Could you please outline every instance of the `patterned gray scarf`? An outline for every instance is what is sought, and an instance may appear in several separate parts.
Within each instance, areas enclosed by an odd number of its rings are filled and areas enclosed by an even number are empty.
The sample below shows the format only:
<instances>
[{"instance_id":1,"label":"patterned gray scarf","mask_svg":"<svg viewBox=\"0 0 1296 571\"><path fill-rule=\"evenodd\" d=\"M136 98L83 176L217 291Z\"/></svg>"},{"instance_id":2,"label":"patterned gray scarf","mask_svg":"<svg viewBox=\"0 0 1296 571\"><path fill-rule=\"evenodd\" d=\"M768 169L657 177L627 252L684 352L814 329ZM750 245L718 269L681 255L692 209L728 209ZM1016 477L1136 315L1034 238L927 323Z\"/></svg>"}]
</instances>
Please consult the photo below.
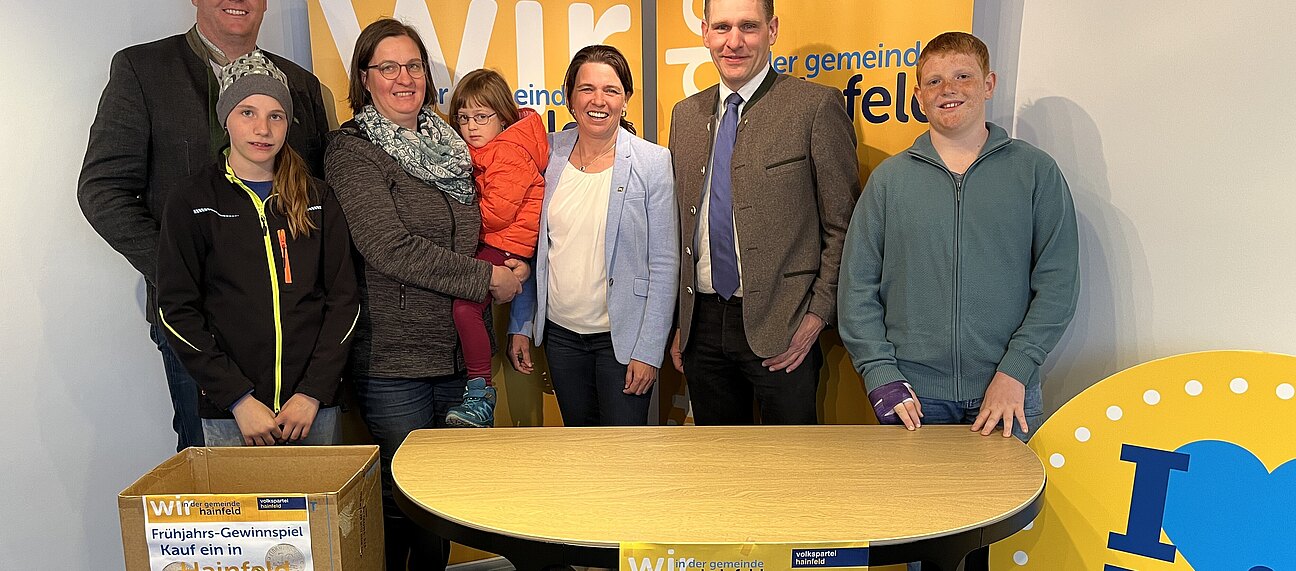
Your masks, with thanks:
<instances>
[{"instance_id":1,"label":"patterned gray scarf","mask_svg":"<svg viewBox=\"0 0 1296 571\"><path fill-rule=\"evenodd\" d=\"M476 193L473 176L471 157L466 143L450 126L428 107L421 109L418 116L418 131L412 131L398 125L381 115L372 104L366 106L353 119L370 140L391 156L410 174L434 186L462 204L472 204Z\"/></svg>"}]
</instances>

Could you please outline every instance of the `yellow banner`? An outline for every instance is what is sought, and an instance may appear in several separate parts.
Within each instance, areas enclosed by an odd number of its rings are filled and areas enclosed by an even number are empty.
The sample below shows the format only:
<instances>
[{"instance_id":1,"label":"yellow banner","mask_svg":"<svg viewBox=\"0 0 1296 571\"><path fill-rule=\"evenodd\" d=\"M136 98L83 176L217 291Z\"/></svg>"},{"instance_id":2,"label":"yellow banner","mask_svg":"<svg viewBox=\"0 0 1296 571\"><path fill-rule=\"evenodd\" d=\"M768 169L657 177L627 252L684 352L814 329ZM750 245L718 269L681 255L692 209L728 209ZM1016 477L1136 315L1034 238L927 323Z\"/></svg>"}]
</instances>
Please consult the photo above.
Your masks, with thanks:
<instances>
[{"instance_id":1,"label":"yellow banner","mask_svg":"<svg viewBox=\"0 0 1296 571\"><path fill-rule=\"evenodd\" d=\"M560 130L572 120L564 104L562 80L571 55L586 44L605 43L619 47L632 66L636 92L626 110L644 138L667 142L670 113L677 102L719 81L701 35L703 0L658 0L654 6L637 0L310 0L309 11L314 72L326 88L340 122L350 118L347 73L356 39L365 25L381 17L394 17L417 28L429 50L431 79L441 112L447 112L454 85L465 73L484 67L498 70L515 90L515 101L540 111L550 131ZM971 30L973 3L969 0L827 2L823 0L781 0L775 4L781 27L770 60L778 71L840 88L856 130L862 180L884 159L907 148L928 126L913 100L914 71L918 50L931 38L947 30ZM828 331L823 342L826 360L821 391L823 423L875 422L862 385L834 332ZM507 381L500 385L509 392L498 412L506 423L545 423L540 414L557 419L553 399L539 396L544 366L528 377L497 361L496 369ZM668 364L663 368L659 386L663 422L688 423L688 403L681 378ZM645 39L657 44L646 54Z\"/></svg>"},{"instance_id":2,"label":"yellow banner","mask_svg":"<svg viewBox=\"0 0 1296 571\"><path fill-rule=\"evenodd\" d=\"M849 2L799 1L778 1L775 11L780 16L778 38L772 48L772 65L778 71L842 89L859 141L857 148L864 177L882 160L907 148L927 128L926 121L913 98L914 68L921 47L932 37L949 30L971 31L973 3L965 0L922 2L898 2L894 0L860 0ZM658 3L659 141L667 141L670 112L676 102L718 82L718 75L702 42L702 0L664 0Z\"/></svg>"},{"instance_id":3,"label":"yellow banner","mask_svg":"<svg viewBox=\"0 0 1296 571\"><path fill-rule=\"evenodd\" d=\"M708 544L690 543L660 544L627 542L620 545L620 571L787 571L807 569L868 569L868 542L830 542L811 544L741 543Z\"/></svg>"},{"instance_id":4,"label":"yellow banner","mask_svg":"<svg viewBox=\"0 0 1296 571\"><path fill-rule=\"evenodd\" d=\"M349 67L357 37L366 25L382 17L394 17L416 28L429 51L430 85L435 89L439 111L446 115L455 84L467 73L479 68L495 69L510 83L519 106L530 107L541 113L549 130L560 130L572 119L565 106L562 83L571 55L584 46L603 43L618 47L630 63L635 81L644 79L641 6L639 0L538 0L311 0L309 10L314 73L332 94L340 122L352 116L346 99ZM631 100L627 118L639 125L642 121L642 105ZM635 85L637 95L644 86Z\"/></svg>"}]
</instances>

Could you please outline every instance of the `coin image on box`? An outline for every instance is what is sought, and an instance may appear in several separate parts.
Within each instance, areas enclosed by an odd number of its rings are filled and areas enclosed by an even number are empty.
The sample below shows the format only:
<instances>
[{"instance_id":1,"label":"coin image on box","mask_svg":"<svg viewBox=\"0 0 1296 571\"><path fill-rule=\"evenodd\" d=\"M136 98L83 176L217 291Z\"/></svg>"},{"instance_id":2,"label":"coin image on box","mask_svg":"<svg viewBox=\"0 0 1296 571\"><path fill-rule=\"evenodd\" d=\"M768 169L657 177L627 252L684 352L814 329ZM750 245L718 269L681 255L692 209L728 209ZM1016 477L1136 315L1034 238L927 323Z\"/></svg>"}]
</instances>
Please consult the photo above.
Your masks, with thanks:
<instances>
[{"instance_id":1,"label":"coin image on box","mask_svg":"<svg viewBox=\"0 0 1296 571\"><path fill-rule=\"evenodd\" d=\"M290 544L278 544L268 549L266 555L266 565L268 570L279 571L305 571L305 556L297 547Z\"/></svg>"},{"instance_id":2,"label":"coin image on box","mask_svg":"<svg viewBox=\"0 0 1296 571\"><path fill-rule=\"evenodd\" d=\"M187 571L191 568L182 562L172 562L165 566L162 571Z\"/></svg>"}]
</instances>

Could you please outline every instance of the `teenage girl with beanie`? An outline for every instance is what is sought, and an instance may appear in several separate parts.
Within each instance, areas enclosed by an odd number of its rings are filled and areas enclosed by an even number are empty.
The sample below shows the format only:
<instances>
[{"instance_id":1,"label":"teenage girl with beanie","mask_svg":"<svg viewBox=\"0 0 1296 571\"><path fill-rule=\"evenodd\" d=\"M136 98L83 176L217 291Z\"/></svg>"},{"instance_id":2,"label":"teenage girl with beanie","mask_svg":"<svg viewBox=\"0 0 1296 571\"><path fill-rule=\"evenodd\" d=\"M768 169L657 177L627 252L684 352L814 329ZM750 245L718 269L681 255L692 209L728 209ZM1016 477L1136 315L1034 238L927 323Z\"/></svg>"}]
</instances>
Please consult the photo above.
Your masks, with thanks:
<instances>
[{"instance_id":1,"label":"teenage girl with beanie","mask_svg":"<svg viewBox=\"0 0 1296 571\"><path fill-rule=\"evenodd\" d=\"M232 61L222 72L216 116L229 135L230 145L222 159L202 170L168 200L162 222L159 250L158 291L159 317L171 345L200 387L200 415L207 445L335 444L338 436L338 410L334 404L360 308L347 224L332 192L324 182L311 177L301 157L284 143L292 119L292 99L283 74L258 50Z\"/></svg>"}]
</instances>

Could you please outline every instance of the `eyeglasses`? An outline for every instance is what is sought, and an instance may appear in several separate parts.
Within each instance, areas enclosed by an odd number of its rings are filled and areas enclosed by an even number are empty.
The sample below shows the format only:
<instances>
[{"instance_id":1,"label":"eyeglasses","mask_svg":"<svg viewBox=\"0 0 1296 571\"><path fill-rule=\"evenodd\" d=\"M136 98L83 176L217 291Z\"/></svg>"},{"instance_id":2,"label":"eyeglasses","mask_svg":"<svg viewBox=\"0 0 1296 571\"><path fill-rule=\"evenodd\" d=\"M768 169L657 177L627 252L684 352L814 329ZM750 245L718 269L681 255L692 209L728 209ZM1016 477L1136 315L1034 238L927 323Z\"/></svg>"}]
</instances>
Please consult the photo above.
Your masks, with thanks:
<instances>
[{"instance_id":1,"label":"eyeglasses","mask_svg":"<svg viewBox=\"0 0 1296 571\"><path fill-rule=\"evenodd\" d=\"M497 115L497 113L493 113L489 114L480 114L472 116L461 114L456 115L456 120L459 125L466 125L470 119L479 125L485 125L489 120Z\"/></svg>"},{"instance_id":2,"label":"eyeglasses","mask_svg":"<svg viewBox=\"0 0 1296 571\"><path fill-rule=\"evenodd\" d=\"M426 72L426 66L425 62L416 60L403 65L393 61L383 61L378 64L365 67L366 70L373 69L377 69L382 76L389 80L394 80L398 78L402 67L407 70L410 77L415 79L423 77Z\"/></svg>"}]
</instances>

